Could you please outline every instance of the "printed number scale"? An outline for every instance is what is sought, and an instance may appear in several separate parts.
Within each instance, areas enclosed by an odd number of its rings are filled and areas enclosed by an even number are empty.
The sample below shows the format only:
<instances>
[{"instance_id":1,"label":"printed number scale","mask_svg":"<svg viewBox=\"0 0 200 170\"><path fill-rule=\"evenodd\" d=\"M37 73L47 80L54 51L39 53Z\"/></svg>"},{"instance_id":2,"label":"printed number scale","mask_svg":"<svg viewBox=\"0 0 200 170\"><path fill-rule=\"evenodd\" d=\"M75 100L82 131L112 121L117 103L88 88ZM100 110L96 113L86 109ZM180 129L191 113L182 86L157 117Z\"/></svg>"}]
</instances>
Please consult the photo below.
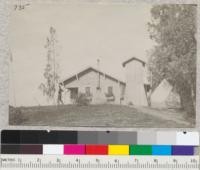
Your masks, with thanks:
<instances>
[{"instance_id":1,"label":"printed number scale","mask_svg":"<svg viewBox=\"0 0 200 170\"><path fill-rule=\"evenodd\" d=\"M185 170L199 170L199 156L94 156L96 155L90 156L67 156L61 155L63 156L53 155L1 155L0 162L0 170L21 169L56 169L54 170L61 169L101 169L134 169L138 170L145 169L159 169L172 170L176 169Z\"/></svg>"}]
</instances>

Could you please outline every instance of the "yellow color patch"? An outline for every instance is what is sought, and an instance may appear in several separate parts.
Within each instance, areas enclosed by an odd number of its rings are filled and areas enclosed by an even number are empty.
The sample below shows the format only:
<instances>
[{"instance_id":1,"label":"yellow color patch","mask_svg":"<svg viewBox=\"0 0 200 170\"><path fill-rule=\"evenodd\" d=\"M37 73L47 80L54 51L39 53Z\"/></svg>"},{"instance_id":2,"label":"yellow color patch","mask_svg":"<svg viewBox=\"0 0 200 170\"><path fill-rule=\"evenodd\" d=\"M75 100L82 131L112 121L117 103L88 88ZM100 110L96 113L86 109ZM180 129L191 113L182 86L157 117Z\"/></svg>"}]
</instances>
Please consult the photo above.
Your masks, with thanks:
<instances>
[{"instance_id":1,"label":"yellow color patch","mask_svg":"<svg viewBox=\"0 0 200 170\"><path fill-rule=\"evenodd\" d=\"M129 155L129 145L108 145L108 155Z\"/></svg>"}]
</instances>

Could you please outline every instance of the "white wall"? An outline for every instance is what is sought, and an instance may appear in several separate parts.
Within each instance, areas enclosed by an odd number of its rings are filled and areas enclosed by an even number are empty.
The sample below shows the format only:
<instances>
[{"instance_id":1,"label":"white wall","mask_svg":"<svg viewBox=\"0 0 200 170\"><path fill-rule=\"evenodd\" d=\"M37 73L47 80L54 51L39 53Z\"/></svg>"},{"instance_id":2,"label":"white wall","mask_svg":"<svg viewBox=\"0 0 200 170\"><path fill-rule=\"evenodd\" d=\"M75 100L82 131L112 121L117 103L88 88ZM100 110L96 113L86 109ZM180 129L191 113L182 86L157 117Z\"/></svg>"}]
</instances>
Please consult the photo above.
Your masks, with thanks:
<instances>
[{"instance_id":1,"label":"white wall","mask_svg":"<svg viewBox=\"0 0 200 170\"><path fill-rule=\"evenodd\" d=\"M106 96L105 98L105 93L107 93L109 85L113 87L113 93L115 96L115 101L112 103L116 104L120 104L120 99L122 91L122 87L124 87L125 86L121 84L106 77L101 75L100 78L100 80L101 92L100 92L96 89L98 85L98 73L92 71L78 78L78 80L73 81L65 86L66 89L72 87L78 87L79 91L80 92L85 93L85 89L86 87L90 87L90 90L93 96L92 104L98 104L107 103ZM65 102L66 104L70 104L71 103L70 100L69 95L70 97L70 93L65 92L64 94L68 96L67 98L66 96L63 98L66 98Z\"/></svg>"},{"instance_id":2,"label":"white wall","mask_svg":"<svg viewBox=\"0 0 200 170\"><path fill-rule=\"evenodd\" d=\"M126 104L128 104L132 103L133 105L148 106L147 100L144 88L144 67L141 62L139 62L135 60L132 61L126 64L125 68L126 72L126 85L125 96L125 100Z\"/></svg>"}]
</instances>

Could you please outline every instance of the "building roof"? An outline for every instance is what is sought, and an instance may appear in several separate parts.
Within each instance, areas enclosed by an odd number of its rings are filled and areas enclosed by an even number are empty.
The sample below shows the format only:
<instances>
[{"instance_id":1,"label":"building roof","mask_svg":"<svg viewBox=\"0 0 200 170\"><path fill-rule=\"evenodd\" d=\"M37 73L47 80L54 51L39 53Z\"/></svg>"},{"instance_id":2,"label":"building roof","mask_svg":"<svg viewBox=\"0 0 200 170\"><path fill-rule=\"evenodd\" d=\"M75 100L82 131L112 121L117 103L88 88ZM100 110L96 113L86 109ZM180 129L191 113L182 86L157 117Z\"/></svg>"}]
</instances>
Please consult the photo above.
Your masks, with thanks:
<instances>
[{"instance_id":1,"label":"building roof","mask_svg":"<svg viewBox=\"0 0 200 170\"><path fill-rule=\"evenodd\" d=\"M92 67L89 67L81 71L76 74L75 74L64 80L59 83L63 83L64 85L68 84L73 81L77 79L77 77L79 78L85 75L86 74L91 72L92 71L100 74L101 75L105 76L107 78L120 83L124 85L126 85L126 83L116 78L115 78L112 76L102 72L102 71L99 70Z\"/></svg>"},{"instance_id":2,"label":"building roof","mask_svg":"<svg viewBox=\"0 0 200 170\"><path fill-rule=\"evenodd\" d=\"M133 57L127 60L122 63L122 66L125 67L126 65L127 64L132 61L135 60L141 62L144 66L146 63L146 62L142 60L135 57Z\"/></svg>"}]
</instances>

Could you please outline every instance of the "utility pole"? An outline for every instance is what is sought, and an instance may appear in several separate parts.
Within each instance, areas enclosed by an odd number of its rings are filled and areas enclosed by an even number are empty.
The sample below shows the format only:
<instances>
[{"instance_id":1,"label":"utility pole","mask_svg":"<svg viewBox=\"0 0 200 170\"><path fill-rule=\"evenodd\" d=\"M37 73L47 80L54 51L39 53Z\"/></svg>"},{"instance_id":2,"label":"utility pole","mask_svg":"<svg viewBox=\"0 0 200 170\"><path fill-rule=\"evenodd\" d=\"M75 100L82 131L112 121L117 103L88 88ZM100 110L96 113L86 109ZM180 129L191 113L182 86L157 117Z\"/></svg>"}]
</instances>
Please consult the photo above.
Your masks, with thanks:
<instances>
[{"instance_id":1,"label":"utility pole","mask_svg":"<svg viewBox=\"0 0 200 170\"><path fill-rule=\"evenodd\" d=\"M97 88L99 91L101 87L100 86L100 59L97 59L97 67L99 72L98 77L98 83Z\"/></svg>"},{"instance_id":2,"label":"utility pole","mask_svg":"<svg viewBox=\"0 0 200 170\"><path fill-rule=\"evenodd\" d=\"M51 35L51 41L52 45L51 43L51 48L53 59L53 80L55 90L56 88L56 63L55 48L55 30L52 26L50 29ZM56 103L55 95L53 100L54 102L54 106Z\"/></svg>"},{"instance_id":3,"label":"utility pole","mask_svg":"<svg viewBox=\"0 0 200 170\"><path fill-rule=\"evenodd\" d=\"M14 77L15 79L14 74L13 61L12 51L11 53L10 51L10 62L11 76L11 82L12 80L11 84L12 82L13 94L13 98L14 102L13 100L14 104L14 107L16 107L16 102L15 89L15 82Z\"/></svg>"}]
</instances>

